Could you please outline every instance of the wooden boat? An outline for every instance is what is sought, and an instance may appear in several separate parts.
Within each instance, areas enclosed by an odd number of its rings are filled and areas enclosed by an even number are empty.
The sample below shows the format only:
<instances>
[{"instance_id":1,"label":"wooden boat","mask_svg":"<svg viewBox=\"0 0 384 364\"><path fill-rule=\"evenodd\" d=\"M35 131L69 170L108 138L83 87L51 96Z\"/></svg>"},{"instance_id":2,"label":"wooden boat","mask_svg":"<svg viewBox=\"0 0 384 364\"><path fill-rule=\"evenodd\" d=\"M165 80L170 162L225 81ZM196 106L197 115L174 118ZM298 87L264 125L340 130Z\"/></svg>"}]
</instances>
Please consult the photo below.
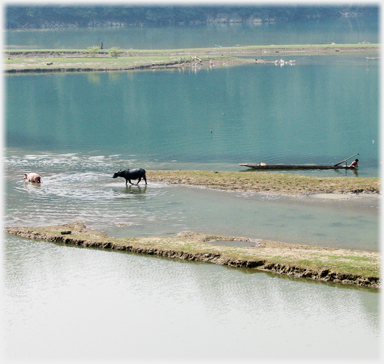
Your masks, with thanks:
<instances>
[{"instance_id":1,"label":"wooden boat","mask_svg":"<svg viewBox=\"0 0 384 364\"><path fill-rule=\"evenodd\" d=\"M268 170L272 169L276 170L280 169L281 170L311 170L315 169L326 170L335 170L342 169L346 170L351 169L356 170L356 167L350 167L347 162L350 159L359 154L358 153L336 164L332 165L325 165L303 164L293 164L289 165L283 164L268 164L264 163L256 164L244 163L240 163L239 165L254 169L263 170ZM340 165L344 162L347 163L344 165Z\"/></svg>"},{"instance_id":2,"label":"wooden boat","mask_svg":"<svg viewBox=\"0 0 384 364\"><path fill-rule=\"evenodd\" d=\"M254 169L266 170L271 169L297 170L302 169L353 169L357 169L354 167L345 166L325 165L313 165L309 164L299 165L295 165L273 164L255 164L241 163L240 166L243 166Z\"/></svg>"}]
</instances>

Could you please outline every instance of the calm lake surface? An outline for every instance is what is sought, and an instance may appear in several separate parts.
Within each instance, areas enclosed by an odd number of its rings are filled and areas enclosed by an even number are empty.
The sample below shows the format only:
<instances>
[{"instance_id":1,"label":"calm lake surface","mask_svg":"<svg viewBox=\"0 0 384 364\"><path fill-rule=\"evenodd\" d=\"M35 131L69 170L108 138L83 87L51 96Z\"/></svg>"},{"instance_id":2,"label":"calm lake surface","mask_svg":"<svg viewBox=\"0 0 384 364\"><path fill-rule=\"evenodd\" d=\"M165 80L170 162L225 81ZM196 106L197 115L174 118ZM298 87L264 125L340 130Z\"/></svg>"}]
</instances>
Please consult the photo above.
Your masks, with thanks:
<instances>
[{"instance_id":1,"label":"calm lake surface","mask_svg":"<svg viewBox=\"0 0 384 364\"><path fill-rule=\"evenodd\" d=\"M34 49L55 48L68 49L72 48L85 49L90 46L99 45L102 39L105 48L118 47L124 49L168 49L221 46L287 44L321 44L334 42L339 43L354 44L365 41L372 43L379 43L379 30L378 23L374 21L350 18L345 18L338 21L305 21L286 24L277 23L259 24L204 25L192 26L98 28L33 31L7 31L5 41L8 48L18 48L22 47Z\"/></svg>"},{"instance_id":2,"label":"calm lake surface","mask_svg":"<svg viewBox=\"0 0 384 364\"><path fill-rule=\"evenodd\" d=\"M237 164L244 162L333 164L358 152L361 166L357 177L349 172L319 171L305 172L317 176L347 176L354 178L379 175L379 62L362 56L295 56L296 66L257 65L196 71L159 71L5 76L4 129L6 145L3 155L5 212L4 224L8 226L59 224L81 219L90 228L99 229L112 236L172 235L185 230L236 236L243 236L306 244L379 251L379 199L368 197L336 201L312 197L298 198L227 192L148 182L148 186L126 188L123 180L112 180L112 174L121 168L172 169L245 170ZM380 319L379 294L372 291L284 278L264 273L90 249L80 249L4 236L4 288L5 353L8 359L36 360L193 359L250 359L261 358L373 359L379 356ZM254 27L202 27L164 28L78 30L6 33L7 44L34 48L84 48L107 38L123 48L167 48L243 44L327 43L339 34L338 42L378 41L375 26L350 22L347 32L345 24L292 26L284 33L276 31L277 25ZM44 180L41 187L23 183L22 175L30 171L39 172Z\"/></svg>"},{"instance_id":3,"label":"calm lake surface","mask_svg":"<svg viewBox=\"0 0 384 364\"><path fill-rule=\"evenodd\" d=\"M7 76L6 81L6 138L7 146L37 151L94 152L98 155L121 155L123 168L137 163L150 167L149 163L161 162L198 163L203 168L220 168L219 164L231 164L231 169L240 170L239 163L305 163L332 164L360 152L360 176L378 176L379 119L378 90L379 77L377 60L368 61L362 55L353 57L338 56L296 57L297 64L293 66L257 65L198 71L160 71L69 74L29 75ZM339 175L334 171L328 171L326 175Z\"/></svg>"}]
</instances>

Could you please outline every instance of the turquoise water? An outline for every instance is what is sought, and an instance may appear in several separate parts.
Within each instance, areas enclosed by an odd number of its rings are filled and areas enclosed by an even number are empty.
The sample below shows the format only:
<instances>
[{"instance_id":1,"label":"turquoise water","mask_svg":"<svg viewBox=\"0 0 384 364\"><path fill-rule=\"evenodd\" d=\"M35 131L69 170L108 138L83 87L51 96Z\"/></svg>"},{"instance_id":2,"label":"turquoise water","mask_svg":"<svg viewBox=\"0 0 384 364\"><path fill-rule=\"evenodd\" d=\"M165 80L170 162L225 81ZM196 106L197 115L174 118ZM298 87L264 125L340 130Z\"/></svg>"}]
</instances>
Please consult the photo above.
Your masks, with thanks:
<instances>
[{"instance_id":1,"label":"turquoise water","mask_svg":"<svg viewBox=\"0 0 384 364\"><path fill-rule=\"evenodd\" d=\"M247 162L332 164L359 152L360 166L357 176L377 176L379 139L378 124L378 62L369 62L362 56L300 56L295 66L256 65L193 71L160 71L6 76L6 152L8 212L6 218L8 224L23 224L24 211L30 211L28 224L46 224L80 220L116 235L176 234L183 229L228 235L237 235L306 244L358 249L378 250L378 200L369 202L364 211L350 201L341 201L341 211L336 202L312 202L299 200L287 201L280 197L277 202L251 195L233 197L227 193L218 194L206 190L200 195L192 189L165 189L151 183L147 190L125 190L124 183L111 179L112 174L120 169L139 167L147 169L197 169L246 171L239 163ZM19 178L27 171L37 171L42 175L44 184L38 189L25 185ZM305 171L314 176L356 176L349 172L331 171ZM68 206L63 213L62 204Z\"/></svg>"},{"instance_id":2,"label":"turquoise water","mask_svg":"<svg viewBox=\"0 0 384 364\"><path fill-rule=\"evenodd\" d=\"M5 36L5 42L9 48L31 48L35 49L54 48L73 48L82 49L99 44L102 39L105 48L118 47L124 49L167 49L220 46L286 44L304 44L347 43L351 44L361 42L379 43L379 27L377 22L355 18L346 18L335 21L316 20L285 23L275 23L256 25L235 24L227 25L217 25L149 27L102 28L70 29L35 31L6 31Z\"/></svg>"},{"instance_id":3,"label":"turquoise water","mask_svg":"<svg viewBox=\"0 0 384 364\"><path fill-rule=\"evenodd\" d=\"M125 188L124 181L111 179L119 168L245 170L237 165L242 162L291 163L330 163L339 161L355 153L361 153L359 174L311 171L307 173L317 176L378 176L379 66L377 59L369 61L363 55L351 57L296 57L296 66L252 66L195 71L160 71L6 76L4 132L6 144L3 159L4 169L5 225L26 226L56 224L82 220L89 227L101 230L113 236L173 235L186 230L354 249L379 250L379 198L365 197L336 201L313 197L297 198L217 191L149 182L147 186ZM374 359L379 357L380 322L379 295L373 291L305 281L247 270L235 270L207 264L195 264L89 249L81 249L7 236L3 238L4 264L4 352L7 359L34 360L189 360L252 360L256 358L275 359ZM98 44L100 36L108 33L117 40L126 29L91 31L7 32L8 42L30 47L69 47L71 38L80 48L94 39ZM210 32L227 34L228 43L247 41L246 28L192 28L173 35L174 40L187 35L194 42L179 41L186 46L217 42ZM149 38L143 47L150 47L152 40L165 39L153 44L167 48L174 44L157 29L131 29ZM277 36L298 38L293 28L284 33L262 26L258 36L276 41ZM340 38L374 41L366 35L367 27L356 28L350 20L351 33L340 34ZM40 172L43 181L40 187L25 183L21 177L28 171ZM309 28L300 32L302 40L310 35L327 40L335 35L331 30L318 33ZM227 45L223 36L219 44Z\"/></svg>"},{"instance_id":4,"label":"turquoise water","mask_svg":"<svg viewBox=\"0 0 384 364\"><path fill-rule=\"evenodd\" d=\"M333 56L321 57L296 57L296 66L255 65L230 68L183 72L175 71L75 74L32 75L10 76L6 77L6 142L9 147L35 151L86 152L95 151L102 155L118 155L127 162L120 167L131 167L132 160L144 167L155 162L198 163L202 169L215 168L222 163L229 164L231 170L240 170L239 163L305 163L332 164L360 152L360 176L378 176L379 119L378 88L379 77L377 61L367 61L363 55L358 57ZM332 170L328 175L338 175Z\"/></svg>"}]
</instances>

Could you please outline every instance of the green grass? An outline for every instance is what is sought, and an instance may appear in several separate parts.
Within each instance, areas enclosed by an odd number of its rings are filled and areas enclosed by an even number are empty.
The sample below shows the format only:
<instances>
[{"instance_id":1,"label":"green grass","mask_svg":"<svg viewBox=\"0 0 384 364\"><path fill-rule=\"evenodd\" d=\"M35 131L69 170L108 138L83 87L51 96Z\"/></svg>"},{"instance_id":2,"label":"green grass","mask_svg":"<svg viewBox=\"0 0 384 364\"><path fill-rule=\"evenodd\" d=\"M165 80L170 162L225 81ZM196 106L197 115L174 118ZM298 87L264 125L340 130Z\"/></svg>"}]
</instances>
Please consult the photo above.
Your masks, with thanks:
<instances>
[{"instance_id":1,"label":"green grass","mask_svg":"<svg viewBox=\"0 0 384 364\"><path fill-rule=\"evenodd\" d=\"M348 250L340 254L331 251L327 254L323 254L319 252L313 253L309 251L309 253L301 252L297 256L294 252L289 256L276 255L272 257L269 257L269 261L273 263L278 263L318 271L325 269L342 274L351 274L366 277L380 277L380 259L369 257L365 257L353 255L348 255Z\"/></svg>"},{"instance_id":2,"label":"green grass","mask_svg":"<svg viewBox=\"0 0 384 364\"><path fill-rule=\"evenodd\" d=\"M55 57L51 56L45 57L40 57L31 54L29 58L29 56L6 59L4 61L6 70L47 70L51 69L70 70L119 70L158 66L158 67L177 66L180 64L191 65L195 62L189 57L183 57L182 62L179 57L167 55L131 56L109 57L111 56L101 57L94 57L86 55L77 57ZM201 56L200 59L204 62L208 62L208 60L219 61L221 64L225 62L229 64L237 64L250 63L250 60L231 57L228 56L224 57L212 55L213 56ZM47 63L51 63L49 66Z\"/></svg>"},{"instance_id":3,"label":"green grass","mask_svg":"<svg viewBox=\"0 0 384 364\"><path fill-rule=\"evenodd\" d=\"M200 56L212 52L216 53L237 52L248 52L253 50L268 49L286 49L290 50L295 49L343 49L373 49L380 48L380 44L309 44L281 45L255 45L243 46L221 47L191 48L169 49L118 49L120 53L127 53L139 55L155 54L162 54L160 55L168 54L172 55L177 54L189 53L194 56L199 55ZM10 49L5 51L9 54L15 54L20 53L25 54L37 52L43 54L55 53L59 54L68 53L88 53L88 49L14 49ZM109 49L105 49L97 53L108 55Z\"/></svg>"}]
</instances>

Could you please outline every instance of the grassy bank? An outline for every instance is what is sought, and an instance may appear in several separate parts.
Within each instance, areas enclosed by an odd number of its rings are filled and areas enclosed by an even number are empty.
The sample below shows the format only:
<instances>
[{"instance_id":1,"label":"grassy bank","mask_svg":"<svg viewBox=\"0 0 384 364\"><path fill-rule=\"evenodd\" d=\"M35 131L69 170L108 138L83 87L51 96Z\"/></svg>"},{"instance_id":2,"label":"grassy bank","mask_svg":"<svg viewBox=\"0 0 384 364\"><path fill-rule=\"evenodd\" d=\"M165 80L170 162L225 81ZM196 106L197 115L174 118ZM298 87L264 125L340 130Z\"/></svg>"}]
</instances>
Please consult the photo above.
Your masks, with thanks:
<instances>
[{"instance_id":1,"label":"grassy bank","mask_svg":"<svg viewBox=\"0 0 384 364\"><path fill-rule=\"evenodd\" d=\"M178 57L162 55L118 57L99 56L97 57L79 56L75 57L57 56L42 57L39 55L34 55L29 57L13 58L5 60L5 68L6 72L72 72L99 71L121 71L147 69L188 68L195 67L222 67L253 63L256 61L249 59L243 59L227 56L203 56L199 57L199 62L195 59Z\"/></svg>"},{"instance_id":2,"label":"grassy bank","mask_svg":"<svg viewBox=\"0 0 384 364\"><path fill-rule=\"evenodd\" d=\"M233 267L239 267L273 272L301 278L375 288L380 288L380 254L373 252L315 247L262 240L252 240L248 239L186 232L174 237L159 237L111 238L100 232L88 229L80 221L69 224L56 226L38 227L17 227L7 228L5 232L21 237L84 247L90 247L152 255L176 259L217 264ZM252 242L254 246L245 248L243 247L215 245L211 242L224 240L231 241L244 240Z\"/></svg>"},{"instance_id":3,"label":"grassy bank","mask_svg":"<svg viewBox=\"0 0 384 364\"><path fill-rule=\"evenodd\" d=\"M150 170L146 172L148 181L157 182L197 186L203 186L216 189L234 191L239 191L294 195L304 195L324 193L368 193L379 194L380 190L380 183L379 178L369 177L317 177L283 173L274 173L258 171L230 172L232 171L208 171L164 170L152 171Z\"/></svg>"},{"instance_id":4,"label":"grassy bank","mask_svg":"<svg viewBox=\"0 0 384 364\"><path fill-rule=\"evenodd\" d=\"M267 56L274 56L279 59L281 56L302 55L350 54L363 53L372 56L377 56L380 48L378 44L320 44L316 45L267 45L224 47L163 50L150 50L118 49L118 57L112 57L107 49L92 54L87 50L49 49L43 50L33 49L9 50L5 52L5 72L53 72L76 71L103 71L126 70L152 68L214 67L225 67L246 64L256 64L255 59L238 58L242 56L258 57Z\"/></svg>"}]
</instances>

